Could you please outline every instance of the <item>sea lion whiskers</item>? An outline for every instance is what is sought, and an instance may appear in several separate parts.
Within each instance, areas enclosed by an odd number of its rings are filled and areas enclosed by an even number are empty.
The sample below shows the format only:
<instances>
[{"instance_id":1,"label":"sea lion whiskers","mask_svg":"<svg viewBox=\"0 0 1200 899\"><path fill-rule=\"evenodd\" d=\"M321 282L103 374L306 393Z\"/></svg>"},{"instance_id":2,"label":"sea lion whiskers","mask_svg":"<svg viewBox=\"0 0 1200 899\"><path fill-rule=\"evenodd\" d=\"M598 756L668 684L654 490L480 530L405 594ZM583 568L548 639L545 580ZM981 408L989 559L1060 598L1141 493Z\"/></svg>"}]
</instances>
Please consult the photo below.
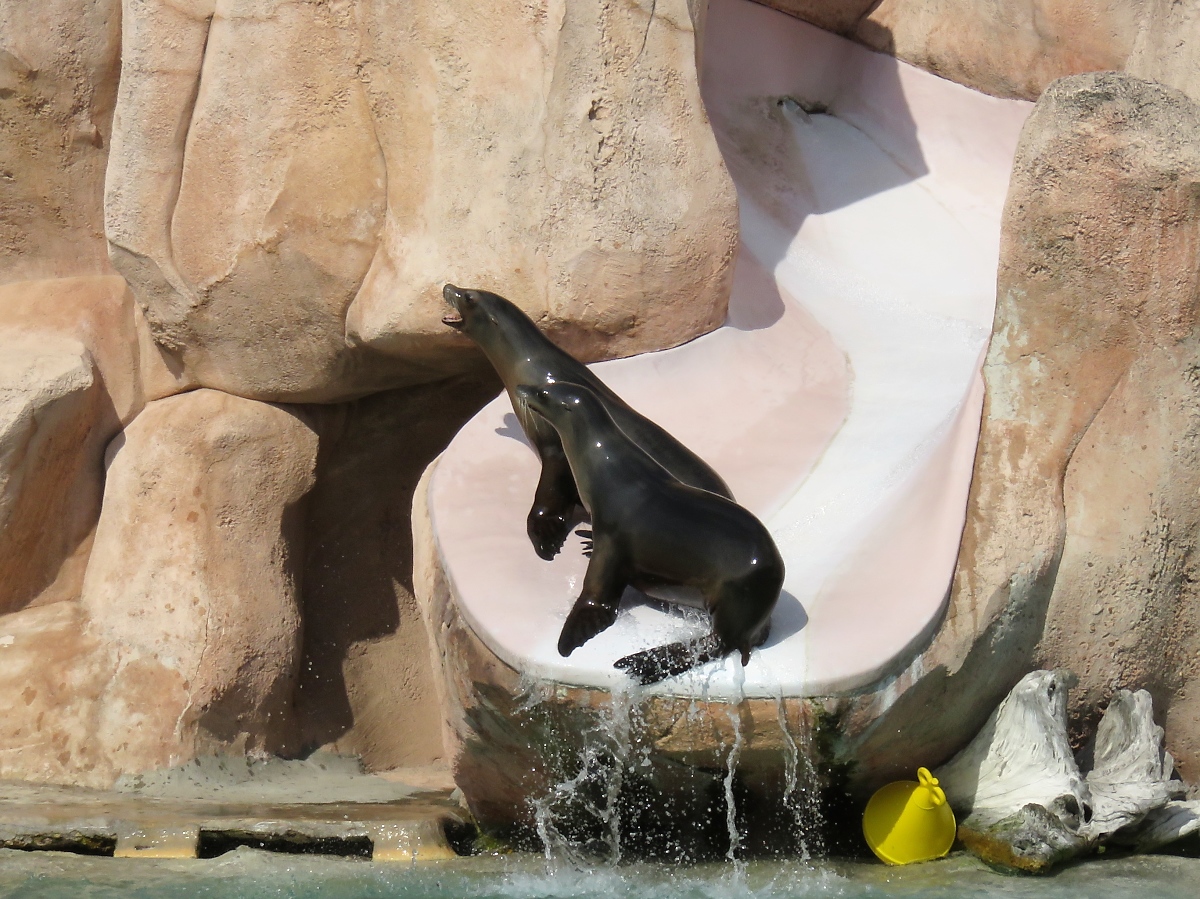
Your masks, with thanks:
<instances>
[{"instance_id":1,"label":"sea lion whiskers","mask_svg":"<svg viewBox=\"0 0 1200 899\"><path fill-rule=\"evenodd\" d=\"M536 414L531 410L528 399L522 390L518 388L511 396L514 404L514 411L517 415L519 420L527 420L531 414Z\"/></svg>"}]
</instances>

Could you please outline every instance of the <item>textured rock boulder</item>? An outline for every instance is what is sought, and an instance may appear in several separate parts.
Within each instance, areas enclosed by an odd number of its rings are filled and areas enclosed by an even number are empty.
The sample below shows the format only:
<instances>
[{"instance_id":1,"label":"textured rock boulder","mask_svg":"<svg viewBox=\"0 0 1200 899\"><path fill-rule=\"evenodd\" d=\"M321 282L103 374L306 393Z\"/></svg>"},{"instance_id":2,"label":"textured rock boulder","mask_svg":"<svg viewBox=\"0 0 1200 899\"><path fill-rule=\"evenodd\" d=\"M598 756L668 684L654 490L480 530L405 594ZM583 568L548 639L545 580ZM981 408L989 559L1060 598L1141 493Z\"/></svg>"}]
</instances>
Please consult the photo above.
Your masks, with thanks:
<instances>
[{"instance_id":1,"label":"textured rock boulder","mask_svg":"<svg viewBox=\"0 0 1200 899\"><path fill-rule=\"evenodd\" d=\"M77 582L82 565L68 563L89 536L99 509L100 474L97 457L104 444L89 438L95 432L103 434L104 403L90 356L81 344L68 338L0 332L0 573L0 615L24 607L41 594L59 592L64 588L54 583L60 579Z\"/></svg>"},{"instance_id":2,"label":"textured rock boulder","mask_svg":"<svg viewBox=\"0 0 1200 899\"><path fill-rule=\"evenodd\" d=\"M120 65L120 0L41 0L35 3L5 0L0 8L0 283L38 278L110 273L103 231L102 196L107 149Z\"/></svg>"},{"instance_id":3,"label":"textured rock boulder","mask_svg":"<svg viewBox=\"0 0 1200 899\"><path fill-rule=\"evenodd\" d=\"M78 602L104 490L104 451L110 439L144 407L145 398L178 389L139 322L134 299L119 276L17 282L0 287L0 748L0 777L30 777L102 784L114 774L112 757L96 740L95 721L104 687L114 675L117 656L83 628L87 618ZM158 700L151 689L134 704L147 709Z\"/></svg>"},{"instance_id":4,"label":"textured rock boulder","mask_svg":"<svg viewBox=\"0 0 1200 899\"><path fill-rule=\"evenodd\" d=\"M855 26L855 37L870 46L892 54L948 78L994 95L1035 99L1056 78L1078 73L1122 69L1137 37L1144 0L1037 0L1031 3L1012 3L1005 0L882 0Z\"/></svg>"},{"instance_id":5,"label":"textured rock boulder","mask_svg":"<svg viewBox=\"0 0 1200 899\"><path fill-rule=\"evenodd\" d=\"M110 438L143 407L147 392L170 392L176 385L137 321L136 304L119 276L17 282L0 287L0 615L29 605L77 597L93 529L98 518L103 481L103 452Z\"/></svg>"},{"instance_id":6,"label":"textured rock boulder","mask_svg":"<svg viewBox=\"0 0 1200 899\"><path fill-rule=\"evenodd\" d=\"M300 622L296 569L301 550L304 499L313 482L318 437L304 421L282 408L202 389L150 403L109 447L103 508L79 598L28 608L0 618L0 696L6 697L0 745L22 751L0 753L0 775L106 786L118 775L166 766L217 750L282 750L295 737L291 703L299 662Z\"/></svg>"},{"instance_id":7,"label":"textured rock boulder","mask_svg":"<svg viewBox=\"0 0 1200 899\"><path fill-rule=\"evenodd\" d=\"M184 3L145 0L126 3L122 26L122 72L106 186L105 221L113 262L126 276L145 308L158 340L177 353L205 385L265 397L320 393L347 366L343 314L371 260L381 220L385 173L361 85L355 74L353 13L346 5L199 1Z\"/></svg>"},{"instance_id":8,"label":"textured rock boulder","mask_svg":"<svg viewBox=\"0 0 1200 899\"><path fill-rule=\"evenodd\" d=\"M478 360L465 341L443 328L440 286L448 280L496 289L516 300L575 350L592 358L679 344L723 320L736 233L736 199L702 108L697 85L694 26L685 0L638 5L599 0L490 4L373 2L333 4L142 0L124 6L121 79L106 186L105 221L113 260L144 304L156 336L203 385L257 398L322 401L435 379Z\"/></svg>"},{"instance_id":9,"label":"textured rock boulder","mask_svg":"<svg viewBox=\"0 0 1200 899\"><path fill-rule=\"evenodd\" d=\"M693 19L685 0L638 4L593 0L532 5L507 1L499 7L411 5L399 16L389 3L369 7L370 89L374 107L411 109L413 121L379 118L389 173L388 222L371 273L350 311L349 333L376 346L403 348L416 335L439 333L440 284L449 279L492 287L516 299L571 349L586 357L672 345L718 325L723 318L736 224L734 194L704 112L698 89ZM385 68L419 75L387 78ZM502 55L491 51L500 41L508 48Z\"/></svg>"},{"instance_id":10,"label":"textured rock boulder","mask_svg":"<svg viewBox=\"0 0 1200 899\"><path fill-rule=\"evenodd\" d=\"M1166 743L1186 781L1200 778L1200 600L1195 587L1195 535L1200 524L1200 411L1196 399L1200 270L1200 108L1176 91L1128 76L1097 73L1060 80L1041 98L1023 131L1005 213L995 331L984 369L987 396L963 540L945 622L929 649L887 684L849 703L844 720L844 757L854 759L863 789L905 772L916 758L934 765L964 743L1009 688L1033 667L1065 667L1080 675L1069 709L1075 729L1091 729L1098 708L1120 687L1147 690L1165 718Z\"/></svg>"},{"instance_id":11,"label":"textured rock boulder","mask_svg":"<svg viewBox=\"0 0 1200 899\"><path fill-rule=\"evenodd\" d=\"M99 738L141 742L162 754L159 764L211 742L279 750L290 736L290 703L299 661L300 621L297 578L303 518L302 502L313 483L318 437L306 423L285 409L205 389L151 403L122 434L110 451L103 509L83 588L81 603L90 618L89 631L118 653L122 662L103 700L113 726L125 715L143 718L137 727L122 726ZM151 687L159 698L155 715L121 701Z\"/></svg>"}]
</instances>

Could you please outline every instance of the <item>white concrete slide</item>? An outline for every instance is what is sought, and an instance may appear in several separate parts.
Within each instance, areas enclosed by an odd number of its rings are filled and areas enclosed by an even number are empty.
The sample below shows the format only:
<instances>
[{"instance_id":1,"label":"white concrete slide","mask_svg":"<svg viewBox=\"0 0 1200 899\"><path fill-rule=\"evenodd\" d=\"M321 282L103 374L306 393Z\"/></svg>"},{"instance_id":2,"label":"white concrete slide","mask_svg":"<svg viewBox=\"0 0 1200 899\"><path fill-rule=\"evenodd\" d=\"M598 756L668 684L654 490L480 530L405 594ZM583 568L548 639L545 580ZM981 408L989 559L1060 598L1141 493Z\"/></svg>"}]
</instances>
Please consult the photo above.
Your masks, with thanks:
<instances>
[{"instance_id":1,"label":"white concrete slide","mask_svg":"<svg viewBox=\"0 0 1200 899\"><path fill-rule=\"evenodd\" d=\"M732 658L655 686L655 691L711 697L824 695L857 689L907 662L940 621L958 550L982 405L981 364L992 324L1002 208L1019 131L1031 104L982 95L745 0L711 0L702 77L705 101L739 194L742 240L727 323L717 331L672 350L598 364L594 371L629 402L705 458L772 531L788 567L785 588L774 613L771 637L744 669ZM552 563L536 557L523 526L540 468L503 394L466 425L444 453L430 482L429 510L441 560L463 619L498 657L530 676L581 686L611 687L625 676L611 666L621 655L706 631L707 616L650 603L629 591L616 624L564 660L554 645L587 568L576 536Z\"/></svg>"}]
</instances>

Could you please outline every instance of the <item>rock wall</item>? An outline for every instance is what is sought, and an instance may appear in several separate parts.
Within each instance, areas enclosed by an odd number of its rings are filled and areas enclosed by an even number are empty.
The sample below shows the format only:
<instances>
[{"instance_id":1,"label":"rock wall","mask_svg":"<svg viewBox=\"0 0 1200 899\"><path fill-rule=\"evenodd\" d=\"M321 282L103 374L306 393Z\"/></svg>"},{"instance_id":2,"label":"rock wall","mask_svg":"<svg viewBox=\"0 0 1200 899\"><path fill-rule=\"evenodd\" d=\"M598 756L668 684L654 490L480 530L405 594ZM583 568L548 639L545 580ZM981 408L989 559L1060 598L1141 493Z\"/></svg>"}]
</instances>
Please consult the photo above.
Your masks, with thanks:
<instances>
[{"instance_id":1,"label":"rock wall","mask_svg":"<svg viewBox=\"0 0 1200 899\"><path fill-rule=\"evenodd\" d=\"M1181 90L1194 100L1200 102L1200 8L1196 4L1174 0L1146 0L1141 24L1125 69L1130 73L1149 80L1155 80Z\"/></svg>"},{"instance_id":2,"label":"rock wall","mask_svg":"<svg viewBox=\"0 0 1200 899\"><path fill-rule=\"evenodd\" d=\"M0 751L0 775L93 783L211 751L342 749L383 768L438 758L429 650L409 569L408 507L419 472L496 385L479 376L480 356L438 322L445 279L507 292L564 345L588 360L681 343L722 320L736 235L736 200L698 97L696 61L705 4L680 0L505 0L501 4L228 0L0 0ZM993 94L1035 97L1060 74L1123 68L1136 75L1082 75L1052 84L1024 135L1006 217L995 340L985 370L989 393L961 557L945 624L930 649L876 691L840 702L843 753L865 786L949 756L1027 669L1067 665L1081 676L1071 712L1078 733L1116 687L1146 688L1165 715L1167 742L1186 778L1200 779L1200 695L1192 535L1196 528L1196 341L1200 15L1193 4L1156 0L1007 4L985 0L771 0L771 4ZM662 757L721 768L728 732L686 740L681 710L652 714L645 732ZM765 758L788 744L765 705L745 718Z\"/></svg>"},{"instance_id":3,"label":"rock wall","mask_svg":"<svg viewBox=\"0 0 1200 899\"><path fill-rule=\"evenodd\" d=\"M490 288L511 297L582 356L597 358L678 344L718 325L724 318L736 231L736 199L698 96L694 25L685 0L632 4L610 0L505 1L497 4L372 1L318 5L290 0L127 0L122 27L122 69L105 190L105 225L113 260L143 304L156 338L199 384L261 399L324 402L445 377L468 368L477 358L466 341L441 326L445 281Z\"/></svg>"},{"instance_id":4,"label":"rock wall","mask_svg":"<svg viewBox=\"0 0 1200 899\"><path fill-rule=\"evenodd\" d=\"M139 337L135 299L118 276L25 281L0 287L0 497L0 613L78 595L91 538L99 512L103 480L102 457L109 440L143 408L147 397L169 389L170 375L161 369L156 352Z\"/></svg>"},{"instance_id":5,"label":"rock wall","mask_svg":"<svg viewBox=\"0 0 1200 899\"><path fill-rule=\"evenodd\" d=\"M1022 4L1003 0L756 0L929 70L941 76L996 96L1035 100L1050 83L1060 77L1094 71L1121 70L1167 84L1200 100L1200 11L1195 4L1176 0L1036 0Z\"/></svg>"},{"instance_id":6,"label":"rock wall","mask_svg":"<svg viewBox=\"0 0 1200 899\"><path fill-rule=\"evenodd\" d=\"M5 699L2 746L23 752L0 754L0 776L74 781L103 787L120 774L179 763L206 751L285 751L295 746L295 724L291 709L299 659L301 626L296 571L302 552L303 499L312 485L318 439L309 425L286 409L203 389L150 403L108 446L103 505L79 595L31 606L0 617L4 646L0 661L0 693Z\"/></svg>"},{"instance_id":7,"label":"rock wall","mask_svg":"<svg viewBox=\"0 0 1200 899\"><path fill-rule=\"evenodd\" d=\"M856 761L864 789L919 764L937 764L969 738L1012 685L1032 667L1068 667L1081 677L1070 706L1077 737L1094 725L1096 711L1118 688L1147 689L1165 720L1166 744L1187 781L1200 780L1200 622L1194 557L1198 518L1196 378L1200 271L1200 106L1178 91L1126 75L1093 73L1057 81L1040 99L1022 133L1004 218L996 324L984 371L987 395L963 541L945 622L932 645L910 668L848 706L843 755Z\"/></svg>"},{"instance_id":8,"label":"rock wall","mask_svg":"<svg viewBox=\"0 0 1200 899\"><path fill-rule=\"evenodd\" d=\"M0 775L96 783L212 750L304 752L319 746L359 755L376 768L427 763L441 757L428 643L411 593L410 501L418 476L464 421L499 389L472 343L441 324L445 280L507 293L577 354L595 359L681 343L723 321L736 239L736 199L699 98L696 63L705 4L692 1L506 0L498 5L384 0L317 4L297 0L0 0L0 706Z\"/></svg>"}]
</instances>

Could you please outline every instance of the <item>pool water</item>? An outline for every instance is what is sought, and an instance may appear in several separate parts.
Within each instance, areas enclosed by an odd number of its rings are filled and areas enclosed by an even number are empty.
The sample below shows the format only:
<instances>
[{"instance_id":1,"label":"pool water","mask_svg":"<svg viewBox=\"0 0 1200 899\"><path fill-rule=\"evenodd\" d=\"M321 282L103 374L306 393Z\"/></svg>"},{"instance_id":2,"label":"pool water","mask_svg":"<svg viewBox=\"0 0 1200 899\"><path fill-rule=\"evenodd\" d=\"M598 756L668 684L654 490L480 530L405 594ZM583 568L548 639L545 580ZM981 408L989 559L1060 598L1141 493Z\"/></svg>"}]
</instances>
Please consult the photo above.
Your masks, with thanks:
<instances>
[{"instance_id":1,"label":"pool water","mask_svg":"<svg viewBox=\"0 0 1200 899\"><path fill-rule=\"evenodd\" d=\"M536 855L474 857L416 867L349 859L274 854L243 848L214 859L175 861L100 858L0 850L0 897L96 899L121 897L167 899L193 897L372 899L382 896L420 899L584 899L627 896L636 899L765 899L769 897L921 897L925 899L1024 897L1035 899L1193 899L1200 894L1200 859L1156 856L1088 860L1044 877L1007 876L995 872L968 856L956 855L941 861L895 869L869 862L752 862L740 867L718 864L679 867L644 863L587 869L555 868Z\"/></svg>"}]
</instances>

